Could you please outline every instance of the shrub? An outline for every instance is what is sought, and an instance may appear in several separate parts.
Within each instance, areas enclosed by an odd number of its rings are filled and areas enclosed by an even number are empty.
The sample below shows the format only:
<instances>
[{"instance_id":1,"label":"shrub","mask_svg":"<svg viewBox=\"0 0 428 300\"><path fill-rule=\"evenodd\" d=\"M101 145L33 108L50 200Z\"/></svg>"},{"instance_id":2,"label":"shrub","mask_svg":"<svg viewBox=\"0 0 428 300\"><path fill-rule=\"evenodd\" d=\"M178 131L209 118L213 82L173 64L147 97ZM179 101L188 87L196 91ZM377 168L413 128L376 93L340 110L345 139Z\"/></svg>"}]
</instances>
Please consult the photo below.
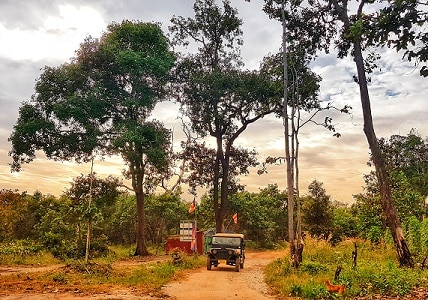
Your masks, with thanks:
<instances>
[{"instance_id":1,"label":"shrub","mask_svg":"<svg viewBox=\"0 0 428 300\"><path fill-rule=\"evenodd\" d=\"M410 252L413 253L419 253L421 250L421 224L418 219L414 216L413 216L406 218L404 222L403 222L407 230L406 231L406 240L408 244Z\"/></svg>"},{"instance_id":2,"label":"shrub","mask_svg":"<svg viewBox=\"0 0 428 300\"><path fill-rule=\"evenodd\" d=\"M426 218L421 222L420 233L421 251L423 256L428 256L428 219Z\"/></svg>"},{"instance_id":3,"label":"shrub","mask_svg":"<svg viewBox=\"0 0 428 300\"><path fill-rule=\"evenodd\" d=\"M365 235L366 239L373 243L378 243L381 241L383 233L382 228L379 226L374 225L369 227Z\"/></svg>"},{"instance_id":4,"label":"shrub","mask_svg":"<svg viewBox=\"0 0 428 300\"><path fill-rule=\"evenodd\" d=\"M76 261L72 263L71 263L66 266L66 269L72 271L79 273L84 273L93 275L104 276L108 277L111 273L113 270L112 266L109 264L104 264L92 262L85 263L80 261Z\"/></svg>"},{"instance_id":5,"label":"shrub","mask_svg":"<svg viewBox=\"0 0 428 300\"><path fill-rule=\"evenodd\" d=\"M19 263L23 263L31 257L38 256L42 255L43 246L29 240L18 240L13 242L1 243L0 246L0 264Z\"/></svg>"},{"instance_id":6,"label":"shrub","mask_svg":"<svg viewBox=\"0 0 428 300\"><path fill-rule=\"evenodd\" d=\"M18 256L23 257L29 255L35 255L39 254L42 250L42 246L33 242L34 241L26 240L17 240L12 242L4 243L0 244L0 256L9 255Z\"/></svg>"},{"instance_id":7,"label":"shrub","mask_svg":"<svg viewBox=\"0 0 428 300\"><path fill-rule=\"evenodd\" d=\"M311 275L316 275L322 273L326 273L328 270L327 266L321 263L311 261L309 262L303 262L301 265L301 270L304 272L306 272Z\"/></svg>"}]
</instances>

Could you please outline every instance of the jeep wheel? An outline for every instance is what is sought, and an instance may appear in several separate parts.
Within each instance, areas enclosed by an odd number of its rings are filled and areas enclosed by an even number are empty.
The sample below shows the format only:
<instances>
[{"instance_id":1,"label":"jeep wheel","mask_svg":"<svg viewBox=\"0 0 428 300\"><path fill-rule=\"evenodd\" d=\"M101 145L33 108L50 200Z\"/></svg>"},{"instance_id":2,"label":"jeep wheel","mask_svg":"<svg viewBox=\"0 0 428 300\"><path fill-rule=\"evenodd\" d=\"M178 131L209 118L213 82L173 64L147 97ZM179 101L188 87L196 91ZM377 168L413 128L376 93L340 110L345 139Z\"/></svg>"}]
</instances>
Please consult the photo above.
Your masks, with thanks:
<instances>
[{"instance_id":1,"label":"jeep wheel","mask_svg":"<svg viewBox=\"0 0 428 300\"><path fill-rule=\"evenodd\" d=\"M240 264L240 268L243 269L244 267L244 262L241 262Z\"/></svg>"},{"instance_id":2,"label":"jeep wheel","mask_svg":"<svg viewBox=\"0 0 428 300\"><path fill-rule=\"evenodd\" d=\"M210 258L207 258L207 270L211 270L211 262Z\"/></svg>"},{"instance_id":3,"label":"jeep wheel","mask_svg":"<svg viewBox=\"0 0 428 300\"><path fill-rule=\"evenodd\" d=\"M239 272L240 268L240 259L238 256L235 261L235 271L238 272Z\"/></svg>"}]
</instances>

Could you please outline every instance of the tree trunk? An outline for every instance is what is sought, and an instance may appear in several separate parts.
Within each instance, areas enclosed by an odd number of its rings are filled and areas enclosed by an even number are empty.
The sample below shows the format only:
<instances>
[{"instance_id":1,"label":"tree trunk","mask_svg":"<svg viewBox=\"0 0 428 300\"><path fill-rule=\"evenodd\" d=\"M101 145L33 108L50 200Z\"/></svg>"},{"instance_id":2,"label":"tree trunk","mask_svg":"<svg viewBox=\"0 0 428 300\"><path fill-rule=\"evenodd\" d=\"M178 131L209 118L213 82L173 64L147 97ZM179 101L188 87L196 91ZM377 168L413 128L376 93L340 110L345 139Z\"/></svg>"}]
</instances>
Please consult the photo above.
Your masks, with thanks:
<instances>
[{"instance_id":1,"label":"tree trunk","mask_svg":"<svg viewBox=\"0 0 428 300\"><path fill-rule=\"evenodd\" d=\"M144 199L144 195L142 190L138 191L135 191L137 203L137 221L138 219L137 228L137 234L136 238L137 242L136 250L134 254L134 256L147 256L149 253L146 246L145 237L145 220Z\"/></svg>"},{"instance_id":2,"label":"tree trunk","mask_svg":"<svg viewBox=\"0 0 428 300\"><path fill-rule=\"evenodd\" d=\"M365 72L361 46L359 42L354 42L354 57L358 73L358 80L360 91L360 95L364 120L364 130L371 152L375 168L378 181L381 198L381 205L393 238L395 244L399 262L401 266L413 267L414 265L411 255L406 242L398 215L392 198L390 182L386 170L385 165L379 145L378 140L375 134L372 118L370 100L367 85L367 80Z\"/></svg>"},{"instance_id":3,"label":"tree trunk","mask_svg":"<svg viewBox=\"0 0 428 300\"><path fill-rule=\"evenodd\" d=\"M144 165L142 159L141 161L137 161L131 166L132 174L132 183L136 198L137 204L137 219L136 246L136 250L133 256L145 256L149 255L146 245L145 228L145 211L143 183L144 181Z\"/></svg>"},{"instance_id":4,"label":"tree trunk","mask_svg":"<svg viewBox=\"0 0 428 300\"><path fill-rule=\"evenodd\" d=\"M288 209L288 236L290 251L290 257L296 267L296 248L294 230L294 186L293 173L290 150L290 135L288 109L288 76L287 53L287 49L286 38L287 34L285 16L285 1L281 1L282 15L282 27L283 31L282 38L283 64L283 123L284 127L285 149L286 171L287 185L288 199L287 203Z\"/></svg>"},{"instance_id":5,"label":"tree trunk","mask_svg":"<svg viewBox=\"0 0 428 300\"><path fill-rule=\"evenodd\" d=\"M303 251L304 247L302 230L301 221L301 205L300 201L299 178L299 166L298 162L299 156L299 141L298 137L300 114L296 116L293 112L293 119L298 123L296 127L293 121L293 138L295 142L295 149L293 146L294 160L294 170L296 197L297 220L296 229L296 253L295 264L300 265L303 260Z\"/></svg>"},{"instance_id":6,"label":"tree trunk","mask_svg":"<svg viewBox=\"0 0 428 300\"><path fill-rule=\"evenodd\" d=\"M220 185L220 192L216 194L220 196L217 196L217 199L220 198L220 203L217 204L217 209L215 209L216 233L217 232L224 232L225 228L225 218L227 214L228 208L228 185L227 174L228 172L224 170L228 167L223 167L223 172L222 181Z\"/></svg>"},{"instance_id":7,"label":"tree trunk","mask_svg":"<svg viewBox=\"0 0 428 300\"><path fill-rule=\"evenodd\" d=\"M215 216L216 226L216 231L217 233L224 232L225 227L224 224L224 218L220 212Z\"/></svg>"},{"instance_id":8,"label":"tree trunk","mask_svg":"<svg viewBox=\"0 0 428 300\"><path fill-rule=\"evenodd\" d=\"M214 168L214 176L213 180L214 186L213 197L215 221L216 223L216 232L224 232L224 212L222 198L223 197L222 188L219 189L220 179L220 167L222 164L223 151L222 148L222 141L221 137L216 137L217 147L215 163Z\"/></svg>"},{"instance_id":9,"label":"tree trunk","mask_svg":"<svg viewBox=\"0 0 428 300\"><path fill-rule=\"evenodd\" d=\"M89 260L90 252L90 248L91 234L92 222L92 218L90 215L87 225L87 234L86 238L85 255L85 263L87 264Z\"/></svg>"},{"instance_id":10,"label":"tree trunk","mask_svg":"<svg viewBox=\"0 0 428 300\"><path fill-rule=\"evenodd\" d=\"M219 192L218 179L218 175L215 174L218 173L217 169L214 172L215 173L214 178L213 198L213 200L214 213L216 228L216 232L223 232L224 229L224 225L222 220L220 203L219 202ZM216 169L218 168L216 167L214 168Z\"/></svg>"},{"instance_id":11,"label":"tree trunk","mask_svg":"<svg viewBox=\"0 0 428 300\"><path fill-rule=\"evenodd\" d=\"M90 254L90 243L91 239L92 221L92 211L89 217L87 227L86 247L85 248L85 263L88 263ZM92 197L93 177L93 172L94 158L92 158L91 163L90 181L89 192L89 196L88 207L91 208L92 202Z\"/></svg>"}]
</instances>

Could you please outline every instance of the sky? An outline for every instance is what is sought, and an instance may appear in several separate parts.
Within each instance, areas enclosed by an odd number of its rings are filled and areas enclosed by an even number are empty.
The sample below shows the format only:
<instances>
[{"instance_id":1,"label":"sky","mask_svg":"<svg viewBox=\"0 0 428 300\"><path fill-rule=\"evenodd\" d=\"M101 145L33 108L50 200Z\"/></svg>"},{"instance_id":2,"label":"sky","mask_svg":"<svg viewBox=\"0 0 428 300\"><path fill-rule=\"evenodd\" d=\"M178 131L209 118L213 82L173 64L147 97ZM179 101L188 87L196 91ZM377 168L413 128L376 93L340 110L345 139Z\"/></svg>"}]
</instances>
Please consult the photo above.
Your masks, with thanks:
<instances>
[{"instance_id":1,"label":"sky","mask_svg":"<svg viewBox=\"0 0 428 300\"><path fill-rule=\"evenodd\" d=\"M10 173L11 158L8 154L12 147L8 139L17 120L19 107L22 102L30 99L34 91L34 85L44 66L56 66L69 61L87 36L99 37L110 22L120 22L125 19L160 23L166 34L172 15L188 17L193 15L193 0L130 0L124 1L105 0L1 0L0 5L0 189L15 189L32 193L37 190L45 194L60 195L69 187L73 179L81 174L90 174L90 164L80 164L47 160L42 153L37 153L37 159L23 167L20 173ZM352 106L352 116L335 113L329 113L341 137L337 138L323 128L312 125L302 128L300 135L300 187L303 194L314 179L322 182L327 193L334 200L352 204L354 195L363 191L363 175L371 172L367 164L369 157L369 148L363 132L362 114L358 88L352 77L356 72L355 65L351 59L340 60L336 58L333 50L330 54L321 54L311 65L313 71L322 77L320 96L321 101L332 101L335 106L340 107L346 104ZM402 60L402 54L386 49L379 49L381 56L378 69L372 74L369 87L375 130L378 138L394 135L406 135L415 128L423 138L428 136L428 105L427 101L428 79L419 76L419 69L412 63ZM254 0L249 3L242 0L230 0L232 6L236 7L243 22L243 34L244 44L241 49L242 56L246 69L257 69L264 56L278 52L281 42L281 26L279 22L269 19L262 11L262 1ZM266 117L248 128L236 141L236 145L256 149L261 162L269 156L277 157L284 156L284 130L281 119ZM286 165L269 166L266 174L257 175L257 169L251 169L250 174L240 179L248 191L256 192L270 184L277 184L284 191L286 186ZM158 104L152 117L162 121L166 127L174 131L174 141L177 145L182 137L177 106L169 101ZM94 172L101 177L112 175L120 177L125 166L119 157L108 157L94 161ZM319 115L320 121L327 115Z\"/></svg>"}]
</instances>

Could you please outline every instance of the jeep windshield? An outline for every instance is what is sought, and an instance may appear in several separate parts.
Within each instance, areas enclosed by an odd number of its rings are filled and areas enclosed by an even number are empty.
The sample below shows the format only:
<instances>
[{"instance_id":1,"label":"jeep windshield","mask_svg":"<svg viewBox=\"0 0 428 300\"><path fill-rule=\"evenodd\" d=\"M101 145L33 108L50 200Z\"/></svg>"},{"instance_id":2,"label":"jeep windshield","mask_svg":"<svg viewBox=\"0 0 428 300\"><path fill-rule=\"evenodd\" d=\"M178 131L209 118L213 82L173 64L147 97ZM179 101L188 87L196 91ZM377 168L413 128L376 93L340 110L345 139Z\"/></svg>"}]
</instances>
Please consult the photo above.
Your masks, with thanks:
<instances>
[{"instance_id":1,"label":"jeep windshield","mask_svg":"<svg viewBox=\"0 0 428 300\"><path fill-rule=\"evenodd\" d=\"M212 239L212 244L215 245L229 245L239 247L241 244L241 239L238 237L222 237L214 236Z\"/></svg>"}]
</instances>

